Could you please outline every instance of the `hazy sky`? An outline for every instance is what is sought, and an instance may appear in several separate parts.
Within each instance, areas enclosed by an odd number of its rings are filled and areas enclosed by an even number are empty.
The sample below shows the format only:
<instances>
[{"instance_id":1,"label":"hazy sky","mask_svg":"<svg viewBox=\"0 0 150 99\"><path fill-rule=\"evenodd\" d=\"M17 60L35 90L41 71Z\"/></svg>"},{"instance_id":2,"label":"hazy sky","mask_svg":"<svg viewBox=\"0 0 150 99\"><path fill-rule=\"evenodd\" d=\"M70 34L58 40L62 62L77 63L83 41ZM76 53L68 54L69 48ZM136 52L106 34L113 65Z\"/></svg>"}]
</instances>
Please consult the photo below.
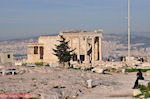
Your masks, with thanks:
<instances>
[{"instance_id":1,"label":"hazy sky","mask_svg":"<svg viewBox=\"0 0 150 99\"><path fill-rule=\"evenodd\" d=\"M127 31L127 0L0 0L0 40L5 39L10 39L22 37L28 37L32 36L49 34L53 33L57 33L61 30L85 30L92 31L99 28L104 29L104 33L126 33ZM131 30L135 32L150 32L150 0L131 0L131 24L132 28Z\"/></svg>"}]
</instances>

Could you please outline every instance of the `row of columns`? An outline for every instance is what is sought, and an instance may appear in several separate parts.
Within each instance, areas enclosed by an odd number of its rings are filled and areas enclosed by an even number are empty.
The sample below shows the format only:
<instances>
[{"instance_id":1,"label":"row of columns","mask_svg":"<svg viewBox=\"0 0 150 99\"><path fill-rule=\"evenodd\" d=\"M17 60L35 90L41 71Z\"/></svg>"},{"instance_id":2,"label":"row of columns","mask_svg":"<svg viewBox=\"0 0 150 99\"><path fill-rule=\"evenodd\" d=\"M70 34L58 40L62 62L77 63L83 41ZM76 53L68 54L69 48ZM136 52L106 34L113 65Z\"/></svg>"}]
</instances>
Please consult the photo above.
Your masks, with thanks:
<instances>
[{"instance_id":1,"label":"row of columns","mask_svg":"<svg viewBox=\"0 0 150 99\"><path fill-rule=\"evenodd\" d=\"M99 35L98 37L99 39L97 43L98 43L98 48L97 46L98 50L97 52L96 52L98 56L97 57L99 56L99 61L103 60L102 59L102 51L101 53L102 49L101 47L102 47L101 41L101 37ZM92 37L92 62L93 64L96 60L95 57L95 40L96 36L89 36ZM88 44L87 46L88 42L86 41L88 41L88 37L86 35L85 40L85 47L84 54L85 60L83 61L88 62L88 54L87 56L88 48ZM80 45L81 37L78 37L78 42L77 51L78 49L77 54L77 59L81 60L80 59L80 47L81 43ZM73 47L72 43L73 43L72 39L74 38L70 38L70 43L71 49Z\"/></svg>"}]
</instances>

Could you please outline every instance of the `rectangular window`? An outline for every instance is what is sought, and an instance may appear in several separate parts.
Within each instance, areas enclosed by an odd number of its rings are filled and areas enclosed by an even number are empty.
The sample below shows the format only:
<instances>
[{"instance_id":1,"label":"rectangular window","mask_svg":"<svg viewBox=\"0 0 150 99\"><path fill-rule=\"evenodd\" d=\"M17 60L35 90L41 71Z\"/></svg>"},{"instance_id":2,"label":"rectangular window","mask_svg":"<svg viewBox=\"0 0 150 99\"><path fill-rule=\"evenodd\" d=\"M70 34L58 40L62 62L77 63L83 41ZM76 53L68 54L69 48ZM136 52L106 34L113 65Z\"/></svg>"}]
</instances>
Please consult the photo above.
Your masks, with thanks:
<instances>
[{"instance_id":1,"label":"rectangular window","mask_svg":"<svg viewBox=\"0 0 150 99\"><path fill-rule=\"evenodd\" d=\"M43 59L44 51L44 49L41 45L40 50L40 59Z\"/></svg>"},{"instance_id":2,"label":"rectangular window","mask_svg":"<svg viewBox=\"0 0 150 99\"><path fill-rule=\"evenodd\" d=\"M34 49L34 54L38 54L38 46L35 46Z\"/></svg>"},{"instance_id":3,"label":"rectangular window","mask_svg":"<svg viewBox=\"0 0 150 99\"><path fill-rule=\"evenodd\" d=\"M76 53L73 57L73 61L77 61L77 56Z\"/></svg>"},{"instance_id":4,"label":"rectangular window","mask_svg":"<svg viewBox=\"0 0 150 99\"><path fill-rule=\"evenodd\" d=\"M10 54L9 55L8 53L7 58L10 58Z\"/></svg>"},{"instance_id":5,"label":"rectangular window","mask_svg":"<svg viewBox=\"0 0 150 99\"><path fill-rule=\"evenodd\" d=\"M84 55L80 55L80 60L83 61L85 60L85 56Z\"/></svg>"}]
</instances>

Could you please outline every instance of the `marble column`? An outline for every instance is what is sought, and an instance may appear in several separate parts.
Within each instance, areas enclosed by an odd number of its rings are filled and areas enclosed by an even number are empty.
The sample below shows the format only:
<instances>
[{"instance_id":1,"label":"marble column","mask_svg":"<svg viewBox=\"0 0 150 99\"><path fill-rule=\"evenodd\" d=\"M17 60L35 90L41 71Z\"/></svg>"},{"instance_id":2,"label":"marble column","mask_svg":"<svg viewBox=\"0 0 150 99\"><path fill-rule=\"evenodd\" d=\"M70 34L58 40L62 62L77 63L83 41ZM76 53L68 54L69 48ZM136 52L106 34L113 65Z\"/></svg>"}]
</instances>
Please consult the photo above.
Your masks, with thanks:
<instances>
[{"instance_id":1,"label":"marble column","mask_svg":"<svg viewBox=\"0 0 150 99\"><path fill-rule=\"evenodd\" d=\"M92 64L94 64L95 60L95 43L94 45L95 41L95 37L92 37Z\"/></svg>"},{"instance_id":2,"label":"marble column","mask_svg":"<svg viewBox=\"0 0 150 99\"><path fill-rule=\"evenodd\" d=\"M87 37L85 37L85 62L87 62Z\"/></svg>"},{"instance_id":3,"label":"marble column","mask_svg":"<svg viewBox=\"0 0 150 99\"><path fill-rule=\"evenodd\" d=\"M102 61L102 43L100 35L99 38L99 61Z\"/></svg>"},{"instance_id":4,"label":"marble column","mask_svg":"<svg viewBox=\"0 0 150 99\"><path fill-rule=\"evenodd\" d=\"M73 43L72 38L71 36L70 38L70 49L73 50L73 45L72 47L73 44L71 43ZM69 61L72 63L73 62L73 58Z\"/></svg>"},{"instance_id":5,"label":"marble column","mask_svg":"<svg viewBox=\"0 0 150 99\"><path fill-rule=\"evenodd\" d=\"M95 60L97 61L99 56L98 52L99 53L98 47L99 49L99 42L97 37L96 37L95 50Z\"/></svg>"},{"instance_id":6,"label":"marble column","mask_svg":"<svg viewBox=\"0 0 150 99\"><path fill-rule=\"evenodd\" d=\"M40 56L40 46L38 46L38 53Z\"/></svg>"}]
</instances>

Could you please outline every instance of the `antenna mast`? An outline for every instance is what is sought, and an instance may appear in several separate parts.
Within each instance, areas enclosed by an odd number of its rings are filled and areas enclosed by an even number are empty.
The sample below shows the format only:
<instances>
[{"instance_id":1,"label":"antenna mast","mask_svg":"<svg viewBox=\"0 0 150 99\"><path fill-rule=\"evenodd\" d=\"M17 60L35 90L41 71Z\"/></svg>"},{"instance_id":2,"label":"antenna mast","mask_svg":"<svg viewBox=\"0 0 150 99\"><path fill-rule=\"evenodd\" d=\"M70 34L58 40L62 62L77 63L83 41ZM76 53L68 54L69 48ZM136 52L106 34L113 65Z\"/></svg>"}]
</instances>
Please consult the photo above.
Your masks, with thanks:
<instances>
[{"instance_id":1,"label":"antenna mast","mask_svg":"<svg viewBox=\"0 0 150 99\"><path fill-rule=\"evenodd\" d=\"M128 59L129 61L130 53L130 0L128 0Z\"/></svg>"}]
</instances>

